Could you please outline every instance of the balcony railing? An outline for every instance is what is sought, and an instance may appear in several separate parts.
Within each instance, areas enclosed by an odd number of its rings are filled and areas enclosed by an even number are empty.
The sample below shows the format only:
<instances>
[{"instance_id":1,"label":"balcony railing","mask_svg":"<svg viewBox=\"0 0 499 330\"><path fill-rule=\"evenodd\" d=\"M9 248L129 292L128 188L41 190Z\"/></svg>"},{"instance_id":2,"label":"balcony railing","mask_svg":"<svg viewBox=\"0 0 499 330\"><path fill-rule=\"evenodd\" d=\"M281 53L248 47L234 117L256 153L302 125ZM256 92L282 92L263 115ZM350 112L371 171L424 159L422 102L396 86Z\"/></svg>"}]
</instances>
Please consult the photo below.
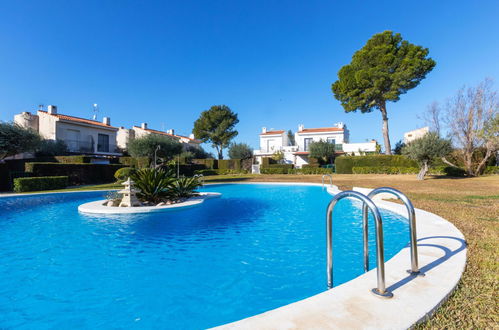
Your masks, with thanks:
<instances>
[{"instance_id":1,"label":"balcony railing","mask_svg":"<svg viewBox=\"0 0 499 330\"><path fill-rule=\"evenodd\" d=\"M254 154L256 155L263 154L272 154L278 151L287 152L304 152L309 151L310 148L305 149L303 146L283 146L285 147L281 147L267 148L258 150L254 150ZM335 144L335 151L339 151L339 152L343 151L343 145L341 144Z\"/></svg>"},{"instance_id":2,"label":"balcony railing","mask_svg":"<svg viewBox=\"0 0 499 330\"><path fill-rule=\"evenodd\" d=\"M121 153L117 145L111 144L105 145L107 144L97 144L97 150L95 150L95 143L86 141L74 140L64 140L64 141L68 147L69 151L75 153L88 153L92 154L97 153Z\"/></svg>"}]
</instances>

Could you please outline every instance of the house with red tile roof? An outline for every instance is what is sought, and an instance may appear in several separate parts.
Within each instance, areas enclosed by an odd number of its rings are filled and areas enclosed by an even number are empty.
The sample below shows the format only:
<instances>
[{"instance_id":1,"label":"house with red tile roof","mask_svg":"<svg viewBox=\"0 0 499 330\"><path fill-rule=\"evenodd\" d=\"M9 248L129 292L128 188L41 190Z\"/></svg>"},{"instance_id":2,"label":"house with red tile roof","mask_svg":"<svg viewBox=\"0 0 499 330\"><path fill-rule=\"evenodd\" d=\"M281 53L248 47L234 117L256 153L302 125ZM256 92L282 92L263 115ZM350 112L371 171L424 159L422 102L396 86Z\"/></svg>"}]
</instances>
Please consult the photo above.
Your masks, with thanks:
<instances>
[{"instance_id":1,"label":"house with red tile roof","mask_svg":"<svg viewBox=\"0 0 499 330\"><path fill-rule=\"evenodd\" d=\"M46 110L38 110L36 114L25 112L14 116L14 122L24 127L30 128L38 132L44 139L53 140L63 140L71 153L104 156L122 155L116 144L117 127L111 126L111 119L105 116L102 121L97 121L58 113L57 107L53 105L49 105Z\"/></svg>"}]
</instances>

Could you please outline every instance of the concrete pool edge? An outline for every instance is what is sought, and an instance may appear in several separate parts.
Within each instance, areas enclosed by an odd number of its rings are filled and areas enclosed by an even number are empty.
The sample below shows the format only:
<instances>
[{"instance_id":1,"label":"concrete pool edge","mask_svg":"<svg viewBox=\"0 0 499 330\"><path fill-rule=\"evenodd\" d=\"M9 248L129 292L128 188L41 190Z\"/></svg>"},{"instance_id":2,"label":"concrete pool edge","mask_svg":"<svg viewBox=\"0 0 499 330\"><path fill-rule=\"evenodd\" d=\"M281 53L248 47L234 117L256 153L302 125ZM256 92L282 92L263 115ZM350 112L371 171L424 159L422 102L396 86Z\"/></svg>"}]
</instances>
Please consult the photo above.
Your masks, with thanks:
<instances>
[{"instance_id":1,"label":"concrete pool edge","mask_svg":"<svg viewBox=\"0 0 499 330\"><path fill-rule=\"evenodd\" d=\"M413 277L405 271L410 268L410 259L409 246L405 247L385 264L387 288L395 294L393 299L384 299L374 295L369 291L376 286L376 270L374 269L352 280L332 289L299 301L244 319L216 327L218 329L303 329L307 328L336 329L354 328L363 329L407 329L429 318L450 296L458 284L466 266L467 248L464 236L452 223L432 213L416 208L419 257L420 269L427 275L423 277ZM376 206L407 217L405 206L375 198ZM334 194L340 192L335 185L327 191ZM365 192L371 189L354 187L354 190ZM279 184L298 185L289 182ZM270 182L263 184L276 184Z\"/></svg>"}]
</instances>

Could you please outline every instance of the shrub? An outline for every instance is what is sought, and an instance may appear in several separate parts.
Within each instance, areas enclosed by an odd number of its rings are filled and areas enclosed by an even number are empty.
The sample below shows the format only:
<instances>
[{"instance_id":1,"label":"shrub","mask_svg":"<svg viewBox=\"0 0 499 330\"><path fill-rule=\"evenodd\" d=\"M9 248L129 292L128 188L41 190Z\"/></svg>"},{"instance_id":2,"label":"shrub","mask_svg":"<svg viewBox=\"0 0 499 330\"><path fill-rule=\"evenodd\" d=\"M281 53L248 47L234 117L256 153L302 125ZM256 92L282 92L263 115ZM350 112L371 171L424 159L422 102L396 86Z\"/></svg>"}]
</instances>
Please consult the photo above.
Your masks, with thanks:
<instances>
[{"instance_id":1,"label":"shrub","mask_svg":"<svg viewBox=\"0 0 499 330\"><path fill-rule=\"evenodd\" d=\"M130 167L119 168L115 173L114 176L118 181L124 181L131 177L135 171L135 169Z\"/></svg>"},{"instance_id":2,"label":"shrub","mask_svg":"<svg viewBox=\"0 0 499 330\"><path fill-rule=\"evenodd\" d=\"M499 174L499 166L487 166L484 172L484 174L492 175L493 174Z\"/></svg>"},{"instance_id":3,"label":"shrub","mask_svg":"<svg viewBox=\"0 0 499 330\"><path fill-rule=\"evenodd\" d=\"M239 170L241 167L241 159L232 159L228 160L218 160L218 168L221 169L228 169Z\"/></svg>"},{"instance_id":4,"label":"shrub","mask_svg":"<svg viewBox=\"0 0 499 330\"><path fill-rule=\"evenodd\" d=\"M418 163L404 156L398 155L372 155L368 156L343 156L337 157L335 161L336 173L341 174L353 174L352 167L357 167L418 167Z\"/></svg>"},{"instance_id":5,"label":"shrub","mask_svg":"<svg viewBox=\"0 0 499 330\"><path fill-rule=\"evenodd\" d=\"M416 167L389 167L383 166L385 167L353 167L351 171L355 174L417 174L420 170Z\"/></svg>"},{"instance_id":6,"label":"shrub","mask_svg":"<svg viewBox=\"0 0 499 330\"><path fill-rule=\"evenodd\" d=\"M138 138L133 139L129 142L128 146L128 150L129 154L133 157L147 157L151 160L153 160L155 152L157 157L162 159L163 162L170 160L182 152L182 147L181 143L169 137L153 134L151 134L146 136ZM159 145L161 147L156 151L156 150Z\"/></svg>"},{"instance_id":7,"label":"shrub","mask_svg":"<svg viewBox=\"0 0 499 330\"><path fill-rule=\"evenodd\" d=\"M174 200L182 199L183 198L188 198L197 195L195 191L201 184L198 178L190 177L182 177L173 181L169 188L170 190L169 196Z\"/></svg>"},{"instance_id":8,"label":"shrub","mask_svg":"<svg viewBox=\"0 0 499 330\"><path fill-rule=\"evenodd\" d=\"M169 197L169 188L174 180L172 171L166 171L162 169L145 168L136 171L131 178L135 182L135 186L141 191L136 195L139 199L146 202L157 203L164 201Z\"/></svg>"},{"instance_id":9,"label":"shrub","mask_svg":"<svg viewBox=\"0 0 499 330\"><path fill-rule=\"evenodd\" d=\"M211 169L218 168L218 160L212 158L209 158L205 159L193 159L192 162L194 164L204 165L207 168Z\"/></svg>"},{"instance_id":10,"label":"shrub","mask_svg":"<svg viewBox=\"0 0 499 330\"><path fill-rule=\"evenodd\" d=\"M102 183L113 182L115 178L114 177L115 172L120 168L124 167L123 165L107 164L74 164L31 162L25 163L25 172L31 172L36 176L49 176L53 175L62 176L69 176L69 184L74 185L85 184Z\"/></svg>"},{"instance_id":11,"label":"shrub","mask_svg":"<svg viewBox=\"0 0 499 330\"><path fill-rule=\"evenodd\" d=\"M62 140L42 140L35 152L35 156L37 157L44 156L56 156L67 155L69 151L68 147L64 141Z\"/></svg>"},{"instance_id":12,"label":"shrub","mask_svg":"<svg viewBox=\"0 0 499 330\"><path fill-rule=\"evenodd\" d=\"M314 174L330 174L334 173L333 168L323 168L311 166L307 166L305 165L300 169L294 170L294 172L292 173L299 174L303 174L307 175Z\"/></svg>"},{"instance_id":13,"label":"shrub","mask_svg":"<svg viewBox=\"0 0 499 330\"><path fill-rule=\"evenodd\" d=\"M0 122L0 160L10 156L13 156L20 153L35 151L41 142L41 138L39 134L33 130L26 128L14 123Z\"/></svg>"},{"instance_id":14,"label":"shrub","mask_svg":"<svg viewBox=\"0 0 499 330\"><path fill-rule=\"evenodd\" d=\"M135 157L137 158L131 157L119 157L118 162L120 164L125 165L128 167L141 168L145 168L150 166L150 159L147 157Z\"/></svg>"},{"instance_id":15,"label":"shrub","mask_svg":"<svg viewBox=\"0 0 499 330\"><path fill-rule=\"evenodd\" d=\"M230 145L228 153L230 158L233 159L245 159L252 158L253 156L253 151L251 147L248 144L244 143L234 143Z\"/></svg>"},{"instance_id":16,"label":"shrub","mask_svg":"<svg viewBox=\"0 0 499 330\"><path fill-rule=\"evenodd\" d=\"M68 176L49 176L45 177L34 177L14 178L14 192L23 192L36 191L47 190L62 189L68 186Z\"/></svg>"},{"instance_id":17,"label":"shrub","mask_svg":"<svg viewBox=\"0 0 499 330\"><path fill-rule=\"evenodd\" d=\"M453 177L462 177L466 176L466 172L464 169L456 167L450 166L446 166L444 169L444 171L445 175Z\"/></svg>"},{"instance_id":18,"label":"shrub","mask_svg":"<svg viewBox=\"0 0 499 330\"><path fill-rule=\"evenodd\" d=\"M293 166L294 165L288 164L271 164L266 167L261 168L260 171L261 174L287 174L292 172Z\"/></svg>"}]
</instances>

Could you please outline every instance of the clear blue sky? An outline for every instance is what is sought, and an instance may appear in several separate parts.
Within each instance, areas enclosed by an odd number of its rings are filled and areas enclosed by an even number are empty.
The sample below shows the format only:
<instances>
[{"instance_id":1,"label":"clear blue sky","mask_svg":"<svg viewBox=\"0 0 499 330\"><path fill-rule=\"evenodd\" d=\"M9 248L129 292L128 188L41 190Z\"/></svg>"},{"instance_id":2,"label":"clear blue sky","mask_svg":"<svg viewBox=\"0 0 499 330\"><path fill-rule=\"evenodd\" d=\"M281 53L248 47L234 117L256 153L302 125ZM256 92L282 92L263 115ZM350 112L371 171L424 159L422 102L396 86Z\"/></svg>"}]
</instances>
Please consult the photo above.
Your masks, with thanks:
<instances>
[{"instance_id":1,"label":"clear blue sky","mask_svg":"<svg viewBox=\"0 0 499 330\"><path fill-rule=\"evenodd\" d=\"M38 104L56 104L61 113L91 118L93 102L99 104L101 116L111 116L113 125L129 127L147 121L152 129L175 128L178 133L189 134L200 112L215 104L226 104L239 114L237 141L257 146L261 127L295 130L300 122L309 127L328 126L337 121L344 121L351 131L351 142L360 142L373 137L382 143L380 114L345 113L333 96L330 87L340 67L349 62L353 53L364 45L372 34L386 30L399 31L406 40L429 48L438 65L420 86L404 95L399 102L388 104L392 144L400 139L404 131L423 126L417 117L429 103L449 97L464 84L475 84L486 77L494 78L499 88L499 1L225 1L25 1L0 1L0 120L12 120L13 115L21 111L34 111Z\"/></svg>"}]
</instances>

